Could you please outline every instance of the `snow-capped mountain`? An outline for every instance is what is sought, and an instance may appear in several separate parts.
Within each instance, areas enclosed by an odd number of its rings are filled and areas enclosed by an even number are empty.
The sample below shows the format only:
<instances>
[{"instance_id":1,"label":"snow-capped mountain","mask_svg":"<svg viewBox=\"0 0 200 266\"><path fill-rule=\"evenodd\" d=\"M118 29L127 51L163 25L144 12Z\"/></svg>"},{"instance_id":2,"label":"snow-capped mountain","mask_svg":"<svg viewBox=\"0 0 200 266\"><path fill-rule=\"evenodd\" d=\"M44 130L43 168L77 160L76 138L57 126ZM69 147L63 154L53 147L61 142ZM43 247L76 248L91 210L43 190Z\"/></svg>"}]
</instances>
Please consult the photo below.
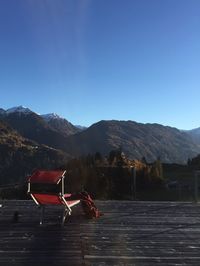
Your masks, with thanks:
<instances>
[{"instance_id":1,"label":"snow-capped mountain","mask_svg":"<svg viewBox=\"0 0 200 266\"><path fill-rule=\"evenodd\" d=\"M69 131L62 132L58 126L53 126L50 121L60 121L55 119L48 121L50 122L45 121L43 117L31 111L30 109L22 107L13 107L15 108L10 108L6 114L0 114L0 119L7 123L9 125L25 138L30 139L40 144L44 144L50 147L58 149L62 149L63 145L66 141L66 136L71 134L71 130L69 127Z\"/></svg>"},{"instance_id":2,"label":"snow-capped mountain","mask_svg":"<svg viewBox=\"0 0 200 266\"><path fill-rule=\"evenodd\" d=\"M48 113L50 114L45 114L41 115L42 118L48 122L49 121L52 119L65 119L61 117L57 114L55 113Z\"/></svg>"},{"instance_id":3,"label":"snow-capped mountain","mask_svg":"<svg viewBox=\"0 0 200 266\"><path fill-rule=\"evenodd\" d=\"M27 115L34 114L38 116L44 120L47 124L51 126L54 130L59 131L61 130L64 135L69 135L74 134L87 128L80 126L76 126L70 123L69 121L55 113L42 114L42 115L39 114L24 106L20 105L21 106L16 106L5 110L2 108L0 108L0 113L1 117L5 116L16 115Z\"/></svg>"},{"instance_id":4,"label":"snow-capped mountain","mask_svg":"<svg viewBox=\"0 0 200 266\"><path fill-rule=\"evenodd\" d=\"M23 106L16 106L18 107L13 107L6 110L5 113L7 114L16 113L20 113L27 114L32 113L34 112L30 110L30 109Z\"/></svg>"},{"instance_id":5,"label":"snow-capped mountain","mask_svg":"<svg viewBox=\"0 0 200 266\"><path fill-rule=\"evenodd\" d=\"M34 112L30 109L21 105L22 106L16 106L5 110L2 108L0 108L0 117L7 120L7 122L13 121L12 122L12 127L14 123L15 124L14 129L16 125L16 124L20 124L23 129L26 123L27 125L27 121L22 122L24 121L19 122L18 119L23 120L27 120L27 118L31 124L31 121L37 119L35 120L40 121L40 124L44 123L43 125L45 128L45 125L56 131L66 137L67 136L74 134L84 129L75 126L68 121L64 118L55 113L50 113L41 115L35 112Z\"/></svg>"},{"instance_id":6,"label":"snow-capped mountain","mask_svg":"<svg viewBox=\"0 0 200 266\"><path fill-rule=\"evenodd\" d=\"M55 113L48 113L50 114L41 115L41 116L48 125L56 131L67 137L68 136L76 133L82 130L80 130L80 129L75 126L65 119L61 117Z\"/></svg>"},{"instance_id":7,"label":"snow-capped mountain","mask_svg":"<svg viewBox=\"0 0 200 266\"><path fill-rule=\"evenodd\" d=\"M65 119L54 113L44 115L40 115L27 108L23 106L18 106L16 107L10 108L6 110L2 109L0 111L0 119L7 123L14 129L18 131L22 136L26 138L31 139L39 143L54 147L60 149L63 147L63 143L66 143L65 138L82 130L77 128Z\"/></svg>"}]
</instances>

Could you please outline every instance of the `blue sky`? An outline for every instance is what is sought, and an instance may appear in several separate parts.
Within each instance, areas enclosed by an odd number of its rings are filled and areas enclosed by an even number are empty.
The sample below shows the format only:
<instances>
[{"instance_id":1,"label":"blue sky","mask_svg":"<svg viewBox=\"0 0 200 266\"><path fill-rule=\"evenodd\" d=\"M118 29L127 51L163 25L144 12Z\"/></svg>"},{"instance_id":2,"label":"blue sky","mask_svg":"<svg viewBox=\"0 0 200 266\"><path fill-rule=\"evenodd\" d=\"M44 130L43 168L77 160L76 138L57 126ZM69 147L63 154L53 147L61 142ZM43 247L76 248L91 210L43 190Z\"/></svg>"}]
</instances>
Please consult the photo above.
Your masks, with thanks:
<instances>
[{"instance_id":1,"label":"blue sky","mask_svg":"<svg viewBox=\"0 0 200 266\"><path fill-rule=\"evenodd\" d=\"M23 105L41 114L54 112L64 117L74 124L89 125L103 119L132 120L144 123L158 123L184 129L200 128L200 0L72 0L1 0L0 5L0 107L5 109L19 105Z\"/></svg>"}]
</instances>

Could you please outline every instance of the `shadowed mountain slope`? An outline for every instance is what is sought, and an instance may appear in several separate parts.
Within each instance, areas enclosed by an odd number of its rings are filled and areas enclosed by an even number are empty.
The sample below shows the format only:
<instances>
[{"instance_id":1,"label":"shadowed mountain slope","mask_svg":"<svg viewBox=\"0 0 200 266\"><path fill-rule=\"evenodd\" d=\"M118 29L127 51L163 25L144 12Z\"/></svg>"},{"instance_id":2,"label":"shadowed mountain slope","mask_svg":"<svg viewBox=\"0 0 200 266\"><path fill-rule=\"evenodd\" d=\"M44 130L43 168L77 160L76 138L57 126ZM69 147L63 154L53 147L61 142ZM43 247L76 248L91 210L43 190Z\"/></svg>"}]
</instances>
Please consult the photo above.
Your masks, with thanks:
<instances>
[{"instance_id":1,"label":"shadowed mountain slope","mask_svg":"<svg viewBox=\"0 0 200 266\"><path fill-rule=\"evenodd\" d=\"M121 148L129 158L140 159L145 156L147 160L152 161L159 157L165 162L171 162L182 163L187 162L188 159L193 157L200 153L200 146L194 143L190 136L183 132L175 128L164 126L157 124L143 124L130 121L117 121L113 120L111 121L101 121L93 125L84 131L72 136L68 137L67 144L67 149L70 154L81 155L79 154L95 153L97 150L103 154L107 154L110 150L114 149Z\"/></svg>"}]
</instances>

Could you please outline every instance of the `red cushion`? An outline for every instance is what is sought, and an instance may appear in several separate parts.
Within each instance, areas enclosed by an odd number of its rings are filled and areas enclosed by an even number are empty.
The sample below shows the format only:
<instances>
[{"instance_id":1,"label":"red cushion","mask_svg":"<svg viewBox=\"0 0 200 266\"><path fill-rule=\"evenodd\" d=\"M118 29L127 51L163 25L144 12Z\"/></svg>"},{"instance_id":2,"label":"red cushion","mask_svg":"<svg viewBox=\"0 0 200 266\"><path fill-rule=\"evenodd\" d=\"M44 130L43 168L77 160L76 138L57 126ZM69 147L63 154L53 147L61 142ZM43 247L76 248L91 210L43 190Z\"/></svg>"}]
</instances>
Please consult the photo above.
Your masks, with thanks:
<instances>
[{"instance_id":1,"label":"red cushion","mask_svg":"<svg viewBox=\"0 0 200 266\"><path fill-rule=\"evenodd\" d=\"M65 203L59 195L56 195L42 194L35 193L31 195L36 199L39 204L46 205L52 205L50 204L57 205L66 205ZM79 203L81 201L79 200L67 200L67 198L70 198L71 194L65 194L64 196L67 203L69 207L70 207Z\"/></svg>"},{"instance_id":2,"label":"red cushion","mask_svg":"<svg viewBox=\"0 0 200 266\"><path fill-rule=\"evenodd\" d=\"M63 202L61 198L60 199L59 195L55 195L41 194L32 194L39 203L42 204L46 205L51 204L59 205L63 204Z\"/></svg>"}]
</instances>

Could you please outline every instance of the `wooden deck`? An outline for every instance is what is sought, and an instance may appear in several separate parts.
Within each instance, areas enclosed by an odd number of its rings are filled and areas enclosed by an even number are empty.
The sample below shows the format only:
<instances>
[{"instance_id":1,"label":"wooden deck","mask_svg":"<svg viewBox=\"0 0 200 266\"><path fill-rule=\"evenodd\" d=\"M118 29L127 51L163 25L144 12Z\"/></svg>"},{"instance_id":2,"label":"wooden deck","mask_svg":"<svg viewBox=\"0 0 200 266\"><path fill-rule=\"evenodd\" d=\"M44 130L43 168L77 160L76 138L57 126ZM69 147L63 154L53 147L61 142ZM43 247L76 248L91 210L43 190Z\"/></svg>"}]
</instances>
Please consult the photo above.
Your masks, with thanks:
<instances>
[{"instance_id":1,"label":"wooden deck","mask_svg":"<svg viewBox=\"0 0 200 266\"><path fill-rule=\"evenodd\" d=\"M66 222L63 228L58 224L61 211L54 208L46 210L46 220L44 226L39 226L39 213L37 208L32 201L6 201L0 203L4 205L0 209L0 265L4 266L16 265L14 266L51 265L61 266L68 265L80 266L87 265L128 265L132 266L137 265L148 266L161 265L200 265L200 205L192 203L166 202L153 202L97 201L96 203L100 210L104 212L104 216L96 220L87 220L83 215L80 207L75 207L72 215ZM19 222L13 222L12 218L15 211L19 212Z\"/></svg>"}]
</instances>

